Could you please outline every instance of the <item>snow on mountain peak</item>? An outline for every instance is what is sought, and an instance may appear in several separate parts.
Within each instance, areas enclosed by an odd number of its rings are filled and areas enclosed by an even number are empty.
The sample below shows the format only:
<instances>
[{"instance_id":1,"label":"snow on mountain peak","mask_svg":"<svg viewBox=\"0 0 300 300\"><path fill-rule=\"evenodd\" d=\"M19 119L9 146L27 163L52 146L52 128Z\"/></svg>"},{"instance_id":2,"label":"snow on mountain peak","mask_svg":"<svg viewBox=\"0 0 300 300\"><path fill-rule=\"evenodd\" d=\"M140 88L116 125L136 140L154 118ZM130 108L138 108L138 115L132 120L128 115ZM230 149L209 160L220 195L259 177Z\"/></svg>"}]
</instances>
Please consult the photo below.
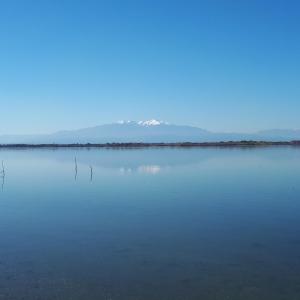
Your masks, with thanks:
<instances>
[{"instance_id":1,"label":"snow on mountain peak","mask_svg":"<svg viewBox=\"0 0 300 300\"><path fill-rule=\"evenodd\" d=\"M136 123L136 122L128 120L121 120L116 122L118 123L116 124L131 124Z\"/></svg>"},{"instance_id":2,"label":"snow on mountain peak","mask_svg":"<svg viewBox=\"0 0 300 300\"><path fill-rule=\"evenodd\" d=\"M144 126L152 126L163 125L167 125L168 123L161 121L160 121L154 119L150 119L152 120L143 121L139 121L138 124Z\"/></svg>"},{"instance_id":3,"label":"snow on mountain peak","mask_svg":"<svg viewBox=\"0 0 300 300\"><path fill-rule=\"evenodd\" d=\"M150 119L152 120L141 121L135 122L137 121L122 120L117 122L117 124L136 124L142 126L151 126L164 125L168 125L169 123L162 121L161 121L154 119Z\"/></svg>"}]
</instances>

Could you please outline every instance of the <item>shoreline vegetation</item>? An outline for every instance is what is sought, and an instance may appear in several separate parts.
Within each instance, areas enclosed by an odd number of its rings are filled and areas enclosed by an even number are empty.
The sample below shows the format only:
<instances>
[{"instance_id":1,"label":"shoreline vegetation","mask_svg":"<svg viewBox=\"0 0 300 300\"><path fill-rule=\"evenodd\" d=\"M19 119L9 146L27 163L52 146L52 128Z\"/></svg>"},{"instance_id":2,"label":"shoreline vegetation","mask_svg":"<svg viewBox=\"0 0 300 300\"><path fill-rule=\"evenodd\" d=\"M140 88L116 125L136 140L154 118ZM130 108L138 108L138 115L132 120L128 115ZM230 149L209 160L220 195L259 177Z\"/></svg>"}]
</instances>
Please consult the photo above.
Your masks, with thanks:
<instances>
[{"instance_id":1,"label":"shoreline vegetation","mask_svg":"<svg viewBox=\"0 0 300 300\"><path fill-rule=\"evenodd\" d=\"M142 148L163 147L180 148L203 147L255 147L278 146L300 146L300 141L253 141L233 141L211 142L171 142L163 143L165 142L151 143L127 142L115 143L82 143L60 144L56 143L50 144L0 144L0 148L16 148L20 149L25 148Z\"/></svg>"}]
</instances>

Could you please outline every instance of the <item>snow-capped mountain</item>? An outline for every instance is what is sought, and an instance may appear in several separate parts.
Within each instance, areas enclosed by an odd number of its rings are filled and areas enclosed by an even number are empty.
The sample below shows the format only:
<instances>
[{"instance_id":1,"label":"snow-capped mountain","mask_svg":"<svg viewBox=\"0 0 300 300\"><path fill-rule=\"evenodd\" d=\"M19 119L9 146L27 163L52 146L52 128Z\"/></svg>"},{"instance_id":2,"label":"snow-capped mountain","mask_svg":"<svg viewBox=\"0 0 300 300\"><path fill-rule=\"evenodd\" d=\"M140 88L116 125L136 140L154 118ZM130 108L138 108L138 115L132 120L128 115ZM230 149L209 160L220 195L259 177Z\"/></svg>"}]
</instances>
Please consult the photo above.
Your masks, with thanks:
<instances>
[{"instance_id":1,"label":"snow-capped mountain","mask_svg":"<svg viewBox=\"0 0 300 300\"><path fill-rule=\"evenodd\" d=\"M184 126L172 125L167 122L150 119L152 120L140 121L120 121L116 123L109 124L83 129L72 131L64 131L55 133L51 137L55 143L64 141L65 142L72 143L76 142L83 143L125 142L175 142L181 140L197 140L202 136L209 134L208 131L198 128L190 126Z\"/></svg>"},{"instance_id":2,"label":"snow-capped mountain","mask_svg":"<svg viewBox=\"0 0 300 300\"><path fill-rule=\"evenodd\" d=\"M124 121L76 130L60 131L52 134L42 135L4 135L0 136L0 144L25 143L48 143L102 143L125 142L207 142L230 141L250 140L281 141L300 140L300 130L272 130L262 131L252 134L222 133L215 133L197 127L171 124L167 122L152 119L144 121Z\"/></svg>"}]
</instances>

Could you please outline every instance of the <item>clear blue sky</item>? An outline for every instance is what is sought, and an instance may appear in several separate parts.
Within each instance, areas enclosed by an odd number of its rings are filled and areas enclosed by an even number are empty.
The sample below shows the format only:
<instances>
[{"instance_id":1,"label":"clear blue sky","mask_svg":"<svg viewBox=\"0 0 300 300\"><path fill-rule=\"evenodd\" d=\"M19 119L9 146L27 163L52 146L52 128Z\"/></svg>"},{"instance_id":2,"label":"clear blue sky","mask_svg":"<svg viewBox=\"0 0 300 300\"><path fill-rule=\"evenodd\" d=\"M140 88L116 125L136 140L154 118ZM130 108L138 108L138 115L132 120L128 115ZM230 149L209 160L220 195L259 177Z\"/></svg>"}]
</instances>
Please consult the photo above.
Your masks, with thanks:
<instances>
[{"instance_id":1,"label":"clear blue sky","mask_svg":"<svg viewBox=\"0 0 300 300\"><path fill-rule=\"evenodd\" d=\"M300 128L300 1L279 0L208 0L204 1L174 0L83 0L79 1L73 0L0 0L0 133L37 133L85 127L112 122L122 119L140 120L155 118L178 124L189 124L216 131L254 131L258 129L281 128Z\"/></svg>"}]
</instances>

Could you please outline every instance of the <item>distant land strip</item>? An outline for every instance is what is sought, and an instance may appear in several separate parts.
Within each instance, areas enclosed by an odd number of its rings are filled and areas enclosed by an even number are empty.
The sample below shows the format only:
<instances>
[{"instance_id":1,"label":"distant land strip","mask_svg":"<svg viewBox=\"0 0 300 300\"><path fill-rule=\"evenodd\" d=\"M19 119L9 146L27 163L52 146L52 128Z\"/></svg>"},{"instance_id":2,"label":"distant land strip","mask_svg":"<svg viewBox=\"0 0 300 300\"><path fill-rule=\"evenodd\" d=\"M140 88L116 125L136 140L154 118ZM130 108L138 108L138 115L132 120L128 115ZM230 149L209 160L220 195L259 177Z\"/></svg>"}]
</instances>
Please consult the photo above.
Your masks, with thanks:
<instances>
[{"instance_id":1,"label":"distant land strip","mask_svg":"<svg viewBox=\"0 0 300 300\"><path fill-rule=\"evenodd\" d=\"M268 141L232 141L210 142L189 142L153 143L140 143L136 142L120 143L82 143L60 144L53 143L49 144L0 144L0 148L139 148L162 147L187 148L192 147L254 147L277 146L300 146L300 141L280 141L276 142Z\"/></svg>"}]
</instances>

